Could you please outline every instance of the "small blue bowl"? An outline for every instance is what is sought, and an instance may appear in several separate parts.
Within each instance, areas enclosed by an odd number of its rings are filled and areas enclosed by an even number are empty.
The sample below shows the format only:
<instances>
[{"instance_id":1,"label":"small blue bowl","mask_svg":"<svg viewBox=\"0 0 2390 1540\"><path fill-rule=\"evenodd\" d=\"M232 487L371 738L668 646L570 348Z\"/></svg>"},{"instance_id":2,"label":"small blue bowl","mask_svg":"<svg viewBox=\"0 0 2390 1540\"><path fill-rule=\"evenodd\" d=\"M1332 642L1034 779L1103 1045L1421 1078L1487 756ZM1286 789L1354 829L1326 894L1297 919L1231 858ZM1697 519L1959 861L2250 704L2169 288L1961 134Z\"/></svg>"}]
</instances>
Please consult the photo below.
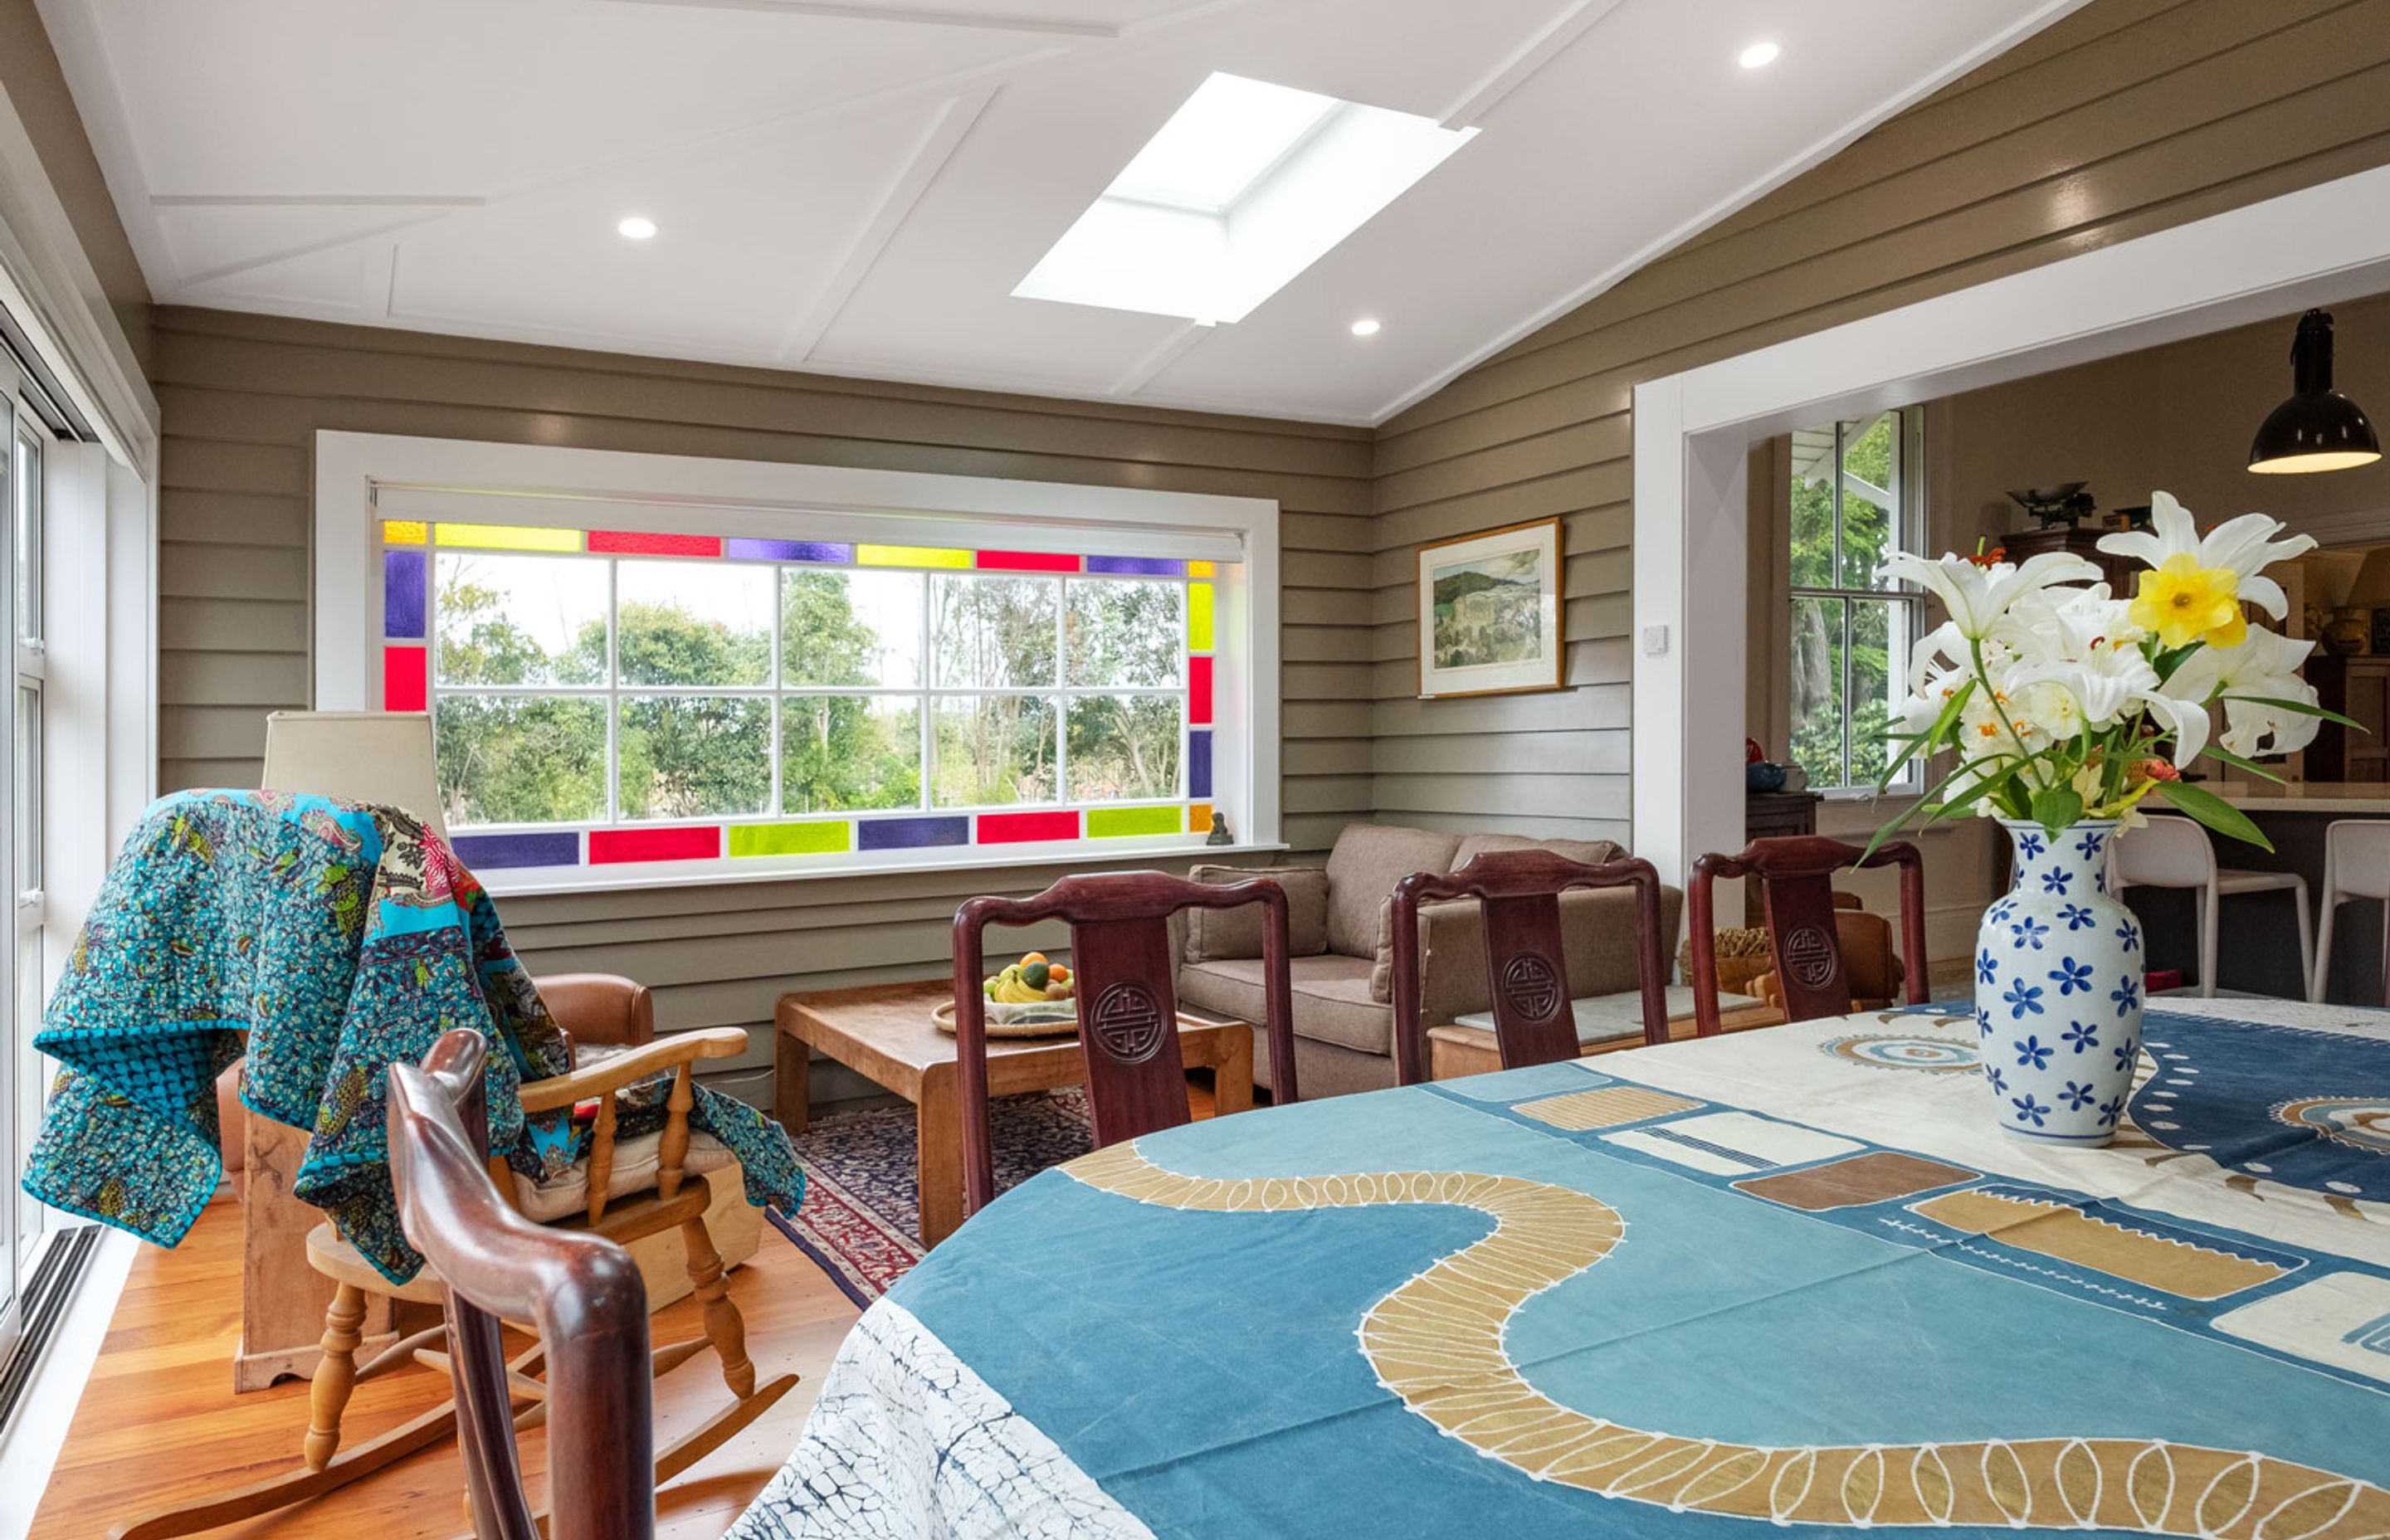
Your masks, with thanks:
<instances>
[{"instance_id":1,"label":"small blue bowl","mask_svg":"<svg viewBox=\"0 0 2390 1540\"><path fill-rule=\"evenodd\" d=\"M1746 790L1767 793L1782 790L1787 776L1786 767L1778 764L1764 762L1746 764Z\"/></svg>"}]
</instances>

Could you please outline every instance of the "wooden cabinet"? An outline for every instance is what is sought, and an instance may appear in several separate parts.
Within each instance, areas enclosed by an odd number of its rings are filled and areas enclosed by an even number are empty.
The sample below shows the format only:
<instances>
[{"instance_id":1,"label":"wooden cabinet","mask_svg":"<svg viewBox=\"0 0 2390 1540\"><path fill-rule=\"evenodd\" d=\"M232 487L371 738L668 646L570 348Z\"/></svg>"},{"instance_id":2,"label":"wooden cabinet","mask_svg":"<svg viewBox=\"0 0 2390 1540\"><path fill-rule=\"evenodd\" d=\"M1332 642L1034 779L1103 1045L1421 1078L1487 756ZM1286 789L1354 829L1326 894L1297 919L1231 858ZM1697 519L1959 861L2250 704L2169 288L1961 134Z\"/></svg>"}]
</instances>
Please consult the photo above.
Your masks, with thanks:
<instances>
[{"instance_id":1,"label":"wooden cabinet","mask_svg":"<svg viewBox=\"0 0 2390 1540\"><path fill-rule=\"evenodd\" d=\"M1818 808L1822 797L1817 792L1746 792L1746 839L1817 834ZM1760 882L1745 881L1745 926L1756 928L1765 922Z\"/></svg>"},{"instance_id":2,"label":"wooden cabinet","mask_svg":"<svg viewBox=\"0 0 2390 1540\"><path fill-rule=\"evenodd\" d=\"M2138 572L2143 569L2140 561L2101 552L2096 545L2101 535L2113 532L2093 528L2054 526L2012 533L1998 537L1997 543L2011 562L2022 564L2032 556L2062 550L2083 558L2100 568L2114 597L2129 599L2134 594Z\"/></svg>"},{"instance_id":3,"label":"wooden cabinet","mask_svg":"<svg viewBox=\"0 0 2390 1540\"><path fill-rule=\"evenodd\" d=\"M2308 781L2367 783L2390 782L2390 656L2331 657L2319 655L2309 658L2303 671L2323 707L2363 724L2365 731L2358 732L2329 722L2321 724L2316 738L2305 752L2304 774Z\"/></svg>"}]
</instances>

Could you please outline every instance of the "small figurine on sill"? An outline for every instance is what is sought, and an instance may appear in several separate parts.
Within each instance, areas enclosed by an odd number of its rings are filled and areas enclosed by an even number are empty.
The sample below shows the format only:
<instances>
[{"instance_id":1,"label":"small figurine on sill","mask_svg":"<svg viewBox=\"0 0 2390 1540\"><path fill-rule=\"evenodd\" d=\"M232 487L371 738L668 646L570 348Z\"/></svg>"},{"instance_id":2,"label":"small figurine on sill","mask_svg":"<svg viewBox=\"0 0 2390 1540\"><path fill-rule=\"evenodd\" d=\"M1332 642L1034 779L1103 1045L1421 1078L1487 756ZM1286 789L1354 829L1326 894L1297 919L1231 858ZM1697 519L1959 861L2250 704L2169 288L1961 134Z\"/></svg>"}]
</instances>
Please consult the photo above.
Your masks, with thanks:
<instances>
[{"instance_id":1,"label":"small figurine on sill","mask_svg":"<svg viewBox=\"0 0 2390 1540\"><path fill-rule=\"evenodd\" d=\"M1214 808L1212 814L1211 829L1206 841L1207 846L1228 846L1234 842L1224 814Z\"/></svg>"}]
</instances>

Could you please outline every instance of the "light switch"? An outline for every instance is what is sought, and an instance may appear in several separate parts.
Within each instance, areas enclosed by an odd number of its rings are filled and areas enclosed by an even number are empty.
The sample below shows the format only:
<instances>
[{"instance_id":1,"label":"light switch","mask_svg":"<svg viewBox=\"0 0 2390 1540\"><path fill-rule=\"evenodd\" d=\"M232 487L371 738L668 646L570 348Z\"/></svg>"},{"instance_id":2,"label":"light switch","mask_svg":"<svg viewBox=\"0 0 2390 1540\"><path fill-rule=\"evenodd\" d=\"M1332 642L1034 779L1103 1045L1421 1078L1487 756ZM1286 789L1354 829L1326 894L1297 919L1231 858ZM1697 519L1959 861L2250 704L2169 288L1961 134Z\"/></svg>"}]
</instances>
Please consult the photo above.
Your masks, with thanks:
<instances>
[{"instance_id":1,"label":"light switch","mask_svg":"<svg viewBox=\"0 0 2390 1540\"><path fill-rule=\"evenodd\" d=\"M1669 649L1669 628L1664 625L1651 625L1642 629L1642 652L1650 657L1664 657Z\"/></svg>"}]
</instances>

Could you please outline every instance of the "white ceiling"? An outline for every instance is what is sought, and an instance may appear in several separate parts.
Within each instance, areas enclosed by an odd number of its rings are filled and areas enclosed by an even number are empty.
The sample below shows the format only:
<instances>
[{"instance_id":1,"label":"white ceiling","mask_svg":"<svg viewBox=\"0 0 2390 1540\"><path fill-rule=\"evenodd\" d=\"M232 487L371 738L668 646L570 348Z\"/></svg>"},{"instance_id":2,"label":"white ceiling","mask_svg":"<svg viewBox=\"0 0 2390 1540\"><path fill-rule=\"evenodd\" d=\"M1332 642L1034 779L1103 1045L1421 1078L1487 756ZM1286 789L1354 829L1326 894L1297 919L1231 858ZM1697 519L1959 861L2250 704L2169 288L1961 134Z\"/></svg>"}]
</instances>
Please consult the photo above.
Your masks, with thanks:
<instances>
[{"instance_id":1,"label":"white ceiling","mask_svg":"<svg viewBox=\"0 0 2390 1540\"><path fill-rule=\"evenodd\" d=\"M1377 422L2083 0L39 0L151 289L160 301L687 358L1354 423ZM1011 290L1198 83L1221 70L1483 130L1452 159L1239 324L1204 328L1169 318L1011 297ZM1734 56L1760 38L1783 45L1776 65L1745 72ZM661 225L654 240L626 242L613 226L635 211ZM1385 324L1367 340L1348 330L1364 314Z\"/></svg>"}]
</instances>

